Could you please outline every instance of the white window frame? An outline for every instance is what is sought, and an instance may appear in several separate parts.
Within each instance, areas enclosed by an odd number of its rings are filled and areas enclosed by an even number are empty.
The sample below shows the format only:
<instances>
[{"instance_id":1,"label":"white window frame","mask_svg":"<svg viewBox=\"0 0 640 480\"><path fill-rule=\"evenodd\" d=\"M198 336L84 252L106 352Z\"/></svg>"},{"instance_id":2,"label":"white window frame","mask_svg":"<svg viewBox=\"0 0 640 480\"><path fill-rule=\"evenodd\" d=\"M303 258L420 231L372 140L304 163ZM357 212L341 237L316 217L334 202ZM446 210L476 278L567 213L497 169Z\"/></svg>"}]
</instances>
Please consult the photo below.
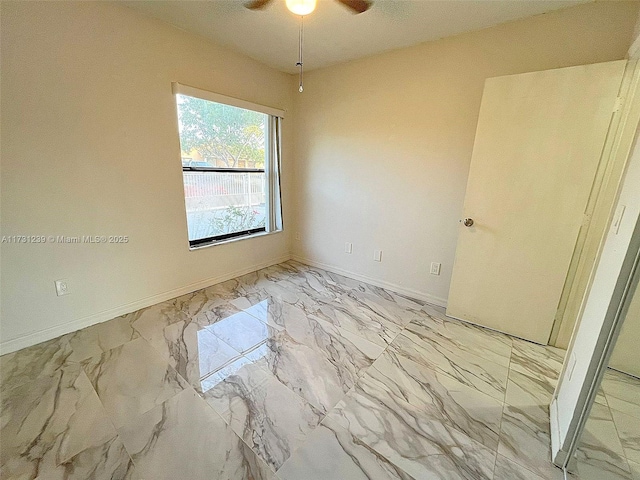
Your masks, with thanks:
<instances>
[{"instance_id":1,"label":"white window frame","mask_svg":"<svg viewBox=\"0 0 640 480\"><path fill-rule=\"evenodd\" d=\"M266 106L227 96L174 82L172 86L172 92L174 96L178 94L254 111L268 115L267 127L265 133L265 139L267 140L264 171L266 178L266 192L265 192L267 211L264 230L239 232L220 236L193 240L189 240L189 246L191 250L279 232L283 230L280 179L280 170L282 147L281 133L284 110ZM215 171L227 169L183 167L183 170L200 171ZM176 101L176 119L178 114ZM186 214L186 201L185 203L185 216ZM233 169L242 171L244 169Z\"/></svg>"}]
</instances>

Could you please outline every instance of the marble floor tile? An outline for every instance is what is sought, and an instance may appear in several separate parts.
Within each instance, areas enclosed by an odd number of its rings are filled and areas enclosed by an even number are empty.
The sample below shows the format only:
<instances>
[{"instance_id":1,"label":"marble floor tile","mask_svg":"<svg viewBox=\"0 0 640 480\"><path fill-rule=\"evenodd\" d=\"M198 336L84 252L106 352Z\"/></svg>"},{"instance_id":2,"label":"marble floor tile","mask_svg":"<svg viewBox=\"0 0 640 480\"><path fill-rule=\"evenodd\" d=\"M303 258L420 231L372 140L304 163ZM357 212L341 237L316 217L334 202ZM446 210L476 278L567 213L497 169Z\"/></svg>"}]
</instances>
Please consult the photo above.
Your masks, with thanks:
<instances>
[{"instance_id":1,"label":"marble floor tile","mask_svg":"<svg viewBox=\"0 0 640 480\"><path fill-rule=\"evenodd\" d=\"M151 346L198 392L202 392L202 383L208 377L227 364L240 357L240 353L214 335L207 329L202 327L196 322L188 322L180 321L164 328L161 335L155 335L147 339Z\"/></svg>"},{"instance_id":2,"label":"marble floor tile","mask_svg":"<svg viewBox=\"0 0 640 480\"><path fill-rule=\"evenodd\" d=\"M269 296L265 299L257 303L252 305L244 298L237 299L234 304L241 308L243 312L252 316L264 323L277 330L282 330L286 328L288 323L290 327L291 321L288 317L294 316L304 318L313 311L306 310L304 305L300 303L293 304L289 303L278 297Z\"/></svg>"},{"instance_id":3,"label":"marble floor tile","mask_svg":"<svg viewBox=\"0 0 640 480\"><path fill-rule=\"evenodd\" d=\"M210 324L220 320L232 313L236 313L236 311L231 305L227 298L216 293L220 290L209 287L179 297L172 301L173 305L184 315L188 318L203 317L208 318L208 323Z\"/></svg>"},{"instance_id":4,"label":"marble floor tile","mask_svg":"<svg viewBox=\"0 0 640 480\"><path fill-rule=\"evenodd\" d=\"M550 477L542 477L528 470L499 454L497 454L493 480L545 480ZM554 478L560 478L561 473L558 469L558 474Z\"/></svg>"},{"instance_id":5,"label":"marble floor tile","mask_svg":"<svg viewBox=\"0 0 640 480\"><path fill-rule=\"evenodd\" d=\"M624 451L624 456L629 460L640 464L640 419L615 410L611 410L615 427Z\"/></svg>"},{"instance_id":6,"label":"marble floor tile","mask_svg":"<svg viewBox=\"0 0 640 480\"><path fill-rule=\"evenodd\" d=\"M312 318L317 318L356 334L380 346L385 347L393 341L403 328L380 315L366 305L360 303L357 299L352 296L347 294L343 294L334 301L321 307L311 314Z\"/></svg>"},{"instance_id":7,"label":"marble floor tile","mask_svg":"<svg viewBox=\"0 0 640 480\"><path fill-rule=\"evenodd\" d=\"M73 333L69 335L69 343L74 351L70 357L72 361L79 362L93 356L99 355L104 352L128 342L140 336L132 327L128 316L122 316L111 320L101 323L92 326Z\"/></svg>"},{"instance_id":8,"label":"marble floor tile","mask_svg":"<svg viewBox=\"0 0 640 480\"><path fill-rule=\"evenodd\" d=\"M364 443L352 435L348 431L329 419L325 419L309 436L305 444L296 451L278 471L278 477L283 480L393 480L416 480Z\"/></svg>"},{"instance_id":9,"label":"marble floor tile","mask_svg":"<svg viewBox=\"0 0 640 480\"><path fill-rule=\"evenodd\" d=\"M354 375L358 375L362 369L366 368L384 351L384 346L369 341L365 338L321 319L309 313L302 304L289 304L278 298L272 297L242 311L242 315L232 316L212 326L208 329L238 350L246 353L265 343L269 338L283 331L295 341L316 349L326 356L328 360L340 368L346 368ZM238 335L241 330L244 335Z\"/></svg>"},{"instance_id":10,"label":"marble floor tile","mask_svg":"<svg viewBox=\"0 0 640 480\"><path fill-rule=\"evenodd\" d=\"M204 328L240 312L240 310L227 301L216 297L209 292L201 295L192 294L178 298L144 310L138 314L128 315L132 327L143 337L150 341L163 337L165 328L181 321L185 325L193 323L200 328Z\"/></svg>"},{"instance_id":11,"label":"marble floor tile","mask_svg":"<svg viewBox=\"0 0 640 480\"><path fill-rule=\"evenodd\" d=\"M505 403L522 411L526 412L526 416L533 419L541 423L549 420L549 407L554 389L547 381L536 377L530 377L514 370L510 370L508 380Z\"/></svg>"},{"instance_id":12,"label":"marble floor tile","mask_svg":"<svg viewBox=\"0 0 640 480\"><path fill-rule=\"evenodd\" d=\"M258 386L265 384L269 379L273 378L272 374L254 362L244 357L240 357L204 379L201 384L202 388L201 395L214 410L224 418L226 422L230 423L230 412L232 402L237 398L242 399L247 398L252 390Z\"/></svg>"},{"instance_id":13,"label":"marble floor tile","mask_svg":"<svg viewBox=\"0 0 640 480\"><path fill-rule=\"evenodd\" d=\"M347 294L362 308L372 311L400 327L404 327L412 320L420 315L420 310L423 305L409 302L406 298L396 295L392 295L382 289L378 294L366 292L352 291Z\"/></svg>"},{"instance_id":14,"label":"marble floor tile","mask_svg":"<svg viewBox=\"0 0 640 480\"><path fill-rule=\"evenodd\" d=\"M344 293L357 292L370 294L394 301L393 293L383 288L355 279L347 277L343 275L328 271L315 267L308 266L295 262L286 262L299 268L304 272L314 272L315 275L324 277L328 283L336 286L336 294L339 289Z\"/></svg>"},{"instance_id":15,"label":"marble floor tile","mask_svg":"<svg viewBox=\"0 0 640 480\"><path fill-rule=\"evenodd\" d=\"M224 319L208 327L207 330L237 351L243 354L255 349L266 343L269 338L274 335L278 331L245 312L239 312Z\"/></svg>"},{"instance_id":16,"label":"marble floor tile","mask_svg":"<svg viewBox=\"0 0 640 480\"><path fill-rule=\"evenodd\" d=\"M242 283L240 279L244 277L238 277L205 288L209 297L214 297L229 302L233 301L235 299L250 296L253 292L247 289Z\"/></svg>"},{"instance_id":17,"label":"marble floor tile","mask_svg":"<svg viewBox=\"0 0 640 480\"><path fill-rule=\"evenodd\" d=\"M508 368L467 352L452 352L438 343L436 339L429 336L424 337L410 330L404 330L393 342L389 348L393 352L406 357L420 364L450 376L464 384L488 395L500 401L504 401L508 372Z\"/></svg>"},{"instance_id":18,"label":"marble floor tile","mask_svg":"<svg viewBox=\"0 0 640 480\"><path fill-rule=\"evenodd\" d=\"M142 337L100 355L86 360L82 364L87 375L116 428L127 425L132 419L174 396L189 385Z\"/></svg>"},{"instance_id":19,"label":"marble floor tile","mask_svg":"<svg viewBox=\"0 0 640 480\"><path fill-rule=\"evenodd\" d=\"M423 338L429 337L443 347L452 352L467 352L506 367L509 367L511 353L512 341L508 336L477 327L467 323L453 319L442 318L434 307L423 307L424 315L407 324L407 330Z\"/></svg>"},{"instance_id":20,"label":"marble floor tile","mask_svg":"<svg viewBox=\"0 0 640 480\"><path fill-rule=\"evenodd\" d=\"M325 290L314 284L310 285L305 277L304 283L296 282L291 279L278 281L266 287L266 292L273 297L280 298L287 303L302 305L307 311L312 311L327 303L336 299L343 292L339 290L335 291Z\"/></svg>"},{"instance_id":21,"label":"marble floor tile","mask_svg":"<svg viewBox=\"0 0 640 480\"><path fill-rule=\"evenodd\" d=\"M562 472L550 463L549 401L564 358L563 350L540 346L446 317L445 309L319 268L290 261L202 289L0 358L1 417L0 474L1 478L160 480L164 479L339 480L373 479L562 480ZM623 457L637 458L635 419L640 419L640 381L608 371L577 463L581 480L640 480L639 463ZM616 450L597 442L618 433L621 440ZM616 410L608 419L599 411Z\"/></svg>"},{"instance_id":22,"label":"marble floor tile","mask_svg":"<svg viewBox=\"0 0 640 480\"><path fill-rule=\"evenodd\" d=\"M416 478L444 478L478 480L492 478L495 459L495 452L445 424L428 419L422 410L406 403L390 406L369 395L361 389L355 388L326 416L328 420L334 422L370 448L410 475Z\"/></svg>"},{"instance_id":23,"label":"marble floor tile","mask_svg":"<svg viewBox=\"0 0 640 480\"><path fill-rule=\"evenodd\" d=\"M322 412L327 412L352 388L357 379L357 374L353 373L354 368L338 363L333 363L326 353L299 342L292 338L286 331L282 331L267 341L264 345L248 354L247 359L268 370L282 383Z\"/></svg>"},{"instance_id":24,"label":"marble floor tile","mask_svg":"<svg viewBox=\"0 0 640 480\"><path fill-rule=\"evenodd\" d=\"M241 396L237 394L229 404L228 422L231 427L262 459L276 470L287 460L295 449L302 445L308 435L320 422L324 415L318 410L286 387L275 378L270 378L265 382L258 385Z\"/></svg>"},{"instance_id":25,"label":"marble floor tile","mask_svg":"<svg viewBox=\"0 0 640 480\"><path fill-rule=\"evenodd\" d=\"M117 436L98 446L89 448L53 468L42 471L35 480L143 480L137 473L129 455L126 451L120 438Z\"/></svg>"},{"instance_id":26,"label":"marble floor tile","mask_svg":"<svg viewBox=\"0 0 640 480\"><path fill-rule=\"evenodd\" d=\"M292 305L277 299L272 298L267 309L267 315L261 319L275 331L284 331L295 340L325 352L332 362L349 367L353 366L353 373L358 374L360 370L371 365L372 361L381 354L386 346L373 343L358 335L308 313L302 305Z\"/></svg>"},{"instance_id":27,"label":"marble floor tile","mask_svg":"<svg viewBox=\"0 0 640 480\"><path fill-rule=\"evenodd\" d=\"M116 437L116 432L87 377L78 364L60 369L48 376L39 378L18 386L3 395L0 422L2 426L2 441L0 451L0 477L7 478L33 479L39 477L47 477L49 473L60 469L60 465L78 466L79 460L73 458L82 455L85 466L92 461L88 457L96 458L89 451L101 448Z\"/></svg>"},{"instance_id":28,"label":"marble floor tile","mask_svg":"<svg viewBox=\"0 0 640 480\"><path fill-rule=\"evenodd\" d=\"M387 405L390 409L403 408L407 403L413 408L422 410L426 418L441 422L463 433L492 450L497 450L503 406L501 402L472 388L466 386L446 375L435 372L399 355L386 351L372 366L357 384L356 388L365 392L369 397Z\"/></svg>"},{"instance_id":29,"label":"marble floor tile","mask_svg":"<svg viewBox=\"0 0 640 480\"><path fill-rule=\"evenodd\" d=\"M640 379L609 369L605 374L602 383L602 389L604 390L608 405L612 409L632 416L636 418L640 418Z\"/></svg>"},{"instance_id":30,"label":"marble floor tile","mask_svg":"<svg viewBox=\"0 0 640 480\"><path fill-rule=\"evenodd\" d=\"M612 415L611 410L607 407L594 403L584 429L576 452L576 456L579 462L596 468L600 471L607 472L611 475L631 475L625 455Z\"/></svg>"},{"instance_id":31,"label":"marble floor tile","mask_svg":"<svg viewBox=\"0 0 640 480\"><path fill-rule=\"evenodd\" d=\"M251 480L274 479L273 472L192 389L187 389L134 419L118 431L141 477L146 479L165 480L187 479L192 480Z\"/></svg>"},{"instance_id":32,"label":"marble floor tile","mask_svg":"<svg viewBox=\"0 0 640 480\"><path fill-rule=\"evenodd\" d=\"M546 381L555 388L555 386L563 364L565 351L554 347L539 345L514 337L510 368L520 373Z\"/></svg>"},{"instance_id":33,"label":"marble floor tile","mask_svg":"<svg viewBox=\"0 0 640 480\"><path fill-rule=\"evenodd\" d=\"M2 387L1 395L15 387L40 377L53 375L69 362L72 351L68 341L69 336L65 335L9 354L0 356L0 383Z\"/></svg>"},{"instance_id":34,"label":"marble floor tile","mask_svg":"<svg viewBox=\"0 0 640 480\"><path fill-rule=\"evenodd\" d=\"M632 461L628 461L631 471L631 476L632 480L640 480L640 463L637 463Z\"/></svg>"},{"instance_id":35,"label":"marble floor tile","mask_svg":"<svg viewBox=\"0 0 640 480\"><path fill-rule=\"evenodd\" d=\"M520 465L546 479L559 479L563 477L558 475L558 471L551 461L551 446L549 420L540 418L539 413L539 406L524 406L518 407L505 404L502 420L498 452L509 460Z\"/></svg>"},{"instance_id":36,"label":"marble floor tile","mask_svg":"<svg viewBox=\"0 0 640 480\"><path fill-rule=\"evenodd\" d=\"M160 303L123 316L127 318L132 328L145 338L150 338L161 333L165 327L181 321L186 322L190 322L190 317L176 306L174 300Z\"/></svg>"},{"instance_id":37,"label":"marble floor tile","mask_svg":"<svg viewBox=\"0 0 640 480\"><path fill-rule=\"evenodd\" d=\"M577 464L575 475L580 480L631 480L632 478L631 473L619 469L614 471L610 468L602 468L589 462L578 461Z\"/></svg>"},{"instance_id":38,"label":"marble floor tile","mask_svg":"<svg viewBox=\"0 0 640 480\"><path fill-rule=\"evenodd\" d=\"M323 294L321 289L316 290L314 287L309 285L307 280L303 273L296 274L302 278L290 277L279 279L270 278L261 271L238 277L236 291L242 294L235 298L244 298L252 305L270 297L280 298L287 303L294 304L302 304L307 309L312 310L329 299L334 298L334 294Z\"/></svg>"},{"instance_id":39,"label":"marble floor tile","mask_svg":"<svg viewBox=\"0 0 640 480\"><path fill-rule=\"evenodd\" d=\"M302 292L309 297L321 302L332 301L347 291L347 288L338 281L333 274L321 269L311 267L306 269L298 269L296 275L292 275L285 278L281 278L278 282L280 285L285 286L288 290Z\"/></svg>"}]
</instances>

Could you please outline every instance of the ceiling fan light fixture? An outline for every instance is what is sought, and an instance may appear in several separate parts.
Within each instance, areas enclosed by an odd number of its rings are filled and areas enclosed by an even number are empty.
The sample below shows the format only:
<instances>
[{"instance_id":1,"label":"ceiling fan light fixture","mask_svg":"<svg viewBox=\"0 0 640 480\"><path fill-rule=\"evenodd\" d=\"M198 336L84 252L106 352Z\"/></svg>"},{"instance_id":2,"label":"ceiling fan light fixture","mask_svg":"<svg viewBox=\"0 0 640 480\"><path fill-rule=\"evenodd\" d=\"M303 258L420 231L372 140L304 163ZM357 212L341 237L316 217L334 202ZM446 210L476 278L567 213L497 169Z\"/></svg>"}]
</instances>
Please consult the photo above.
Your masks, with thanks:
<instances>
[{"instance_id":1,"label":"ceiling fan light fixture","mask_svg":"<svg viewBox=\"0 0 640 480\"><path fill-rule=\"evenodd\" d=\"M302 16L309 14L314 11L316 6L317 0L286 0L286 5L289 10L293 13L297 15Z\"/></svg>"}]
</instances>

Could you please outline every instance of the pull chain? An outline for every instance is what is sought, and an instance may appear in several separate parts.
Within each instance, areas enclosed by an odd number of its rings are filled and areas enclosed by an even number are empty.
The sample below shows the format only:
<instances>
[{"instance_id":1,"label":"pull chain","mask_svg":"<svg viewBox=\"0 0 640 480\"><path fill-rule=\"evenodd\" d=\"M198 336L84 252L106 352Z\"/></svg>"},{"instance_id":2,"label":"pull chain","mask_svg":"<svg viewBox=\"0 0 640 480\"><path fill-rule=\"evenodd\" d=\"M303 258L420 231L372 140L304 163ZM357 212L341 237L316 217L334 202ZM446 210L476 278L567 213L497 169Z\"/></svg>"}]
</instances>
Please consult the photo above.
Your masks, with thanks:
<instances>
[{"instance_id":1,"label":"pull chain","mask_svg":"<svg viewBox=\"0 0 640 480\"><path fill-rule=\"evenodd\" d=\"M304 17L302 15L300 18L299 42L299 60L296 64L299 68L299 92L302 93L303 91L303 36L304 30L303 21Z\"/></svg>"}]
</instances>

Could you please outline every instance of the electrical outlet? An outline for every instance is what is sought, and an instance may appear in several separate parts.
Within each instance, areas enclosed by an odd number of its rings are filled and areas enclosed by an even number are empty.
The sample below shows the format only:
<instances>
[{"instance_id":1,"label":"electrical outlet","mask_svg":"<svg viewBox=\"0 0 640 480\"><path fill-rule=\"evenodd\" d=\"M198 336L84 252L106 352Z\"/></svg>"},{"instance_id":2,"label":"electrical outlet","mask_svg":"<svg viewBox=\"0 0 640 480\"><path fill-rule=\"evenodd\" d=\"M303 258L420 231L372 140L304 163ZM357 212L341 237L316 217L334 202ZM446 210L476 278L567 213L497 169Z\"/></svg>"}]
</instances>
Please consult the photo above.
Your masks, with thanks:
<instances>
[{"instance_id":1,"label":"electrical outlet","mask_svg":"<svg viewBox=\"0 0 640 480\"><path fill-rule=\"evenodd\" d=\"M383 261L382 260L382 251L380 250L375 250L374 253L374 258L373 256L374 261L379 262Z\"/></svg>"},{"instance_id":2,"label":"electrical outlet","mask_svg":"<svg viewBox=\"0 0 640 480\"><path fill-rule=\"evenodd\" d=\"M435 275L440 275L441 265L440 263L432 262L431 265L430 270L430 274Z\"/></svg>"},{"instance_id":3,"label":"electrical outlet","mask_svg":"<svg viewBox=\"0 0 640 480\"><path fill-rule=\"evenodd\" d=\"M55 285L57 296L62 296L67 295L71 293L71 291L69 283L67 279L61 279L55 281Z\"/></svg>"},{"instance_id":4,"label":"electrical outlet","mask_svg":"<svg viewBox=\"0 0 640 480\"><path fill-rule=\"evenodd\" d=\"M350 254L352 253L353 247L352 243L351 242L347 242L346 244L345 242L345 253Z\"/></svg>"}]
</instances>

